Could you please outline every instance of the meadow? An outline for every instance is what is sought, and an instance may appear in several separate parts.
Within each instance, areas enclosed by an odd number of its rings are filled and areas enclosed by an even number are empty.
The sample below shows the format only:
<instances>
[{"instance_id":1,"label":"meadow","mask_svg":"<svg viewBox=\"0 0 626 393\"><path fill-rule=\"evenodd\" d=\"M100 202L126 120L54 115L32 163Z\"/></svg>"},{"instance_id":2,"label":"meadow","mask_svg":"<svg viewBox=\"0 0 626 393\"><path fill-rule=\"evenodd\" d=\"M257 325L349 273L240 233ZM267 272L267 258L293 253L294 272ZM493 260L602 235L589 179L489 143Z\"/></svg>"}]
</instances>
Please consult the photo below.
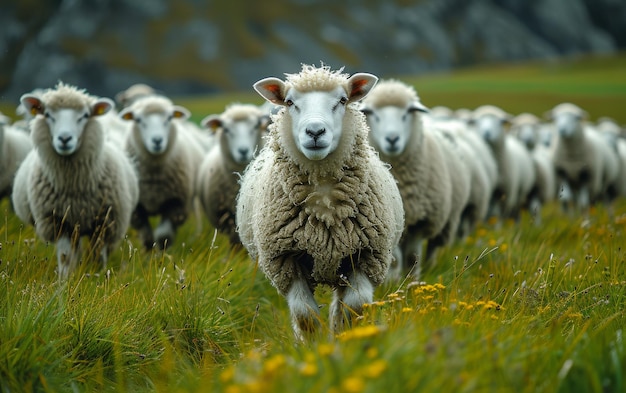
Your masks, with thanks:
<instances>
[{"instance_id":1,"label":"meadow","mask_svg":"<svg viewBox=\"0 0 626 393\"><path fill-rule=\"evenodd\" d=\"M33 228L20 222L5 198L0 208L0 392L378 392L382 391L511 392L618 392L626 390L626 345L623 339L626 299L626 199L617 200L613 207L598 205L585 215L563 213L556 202L545 207L542 224L537 226L525 212L519 222L483 223L471 236L439 252L436 264L423 275L421 282L404 281L384 284L376 290L375 299L350 329L332 338L326 324L331 292L322 287L315 294L321 306L323 329L315 340L304 344L293 340L287 305L241 247L233 247L201 217L191 217L167 252L142 249L133 229L111 256L107 268L100 269L87 249L83 256L85 261L67 282L57 281L55 247L36 238ZM425 104L473 108L486 103L494 103L515 114L526 110L540 115L561 101L572 101L587 109L592 119L607 115L626 124L626 55L607 58L572 59L568 61L483 67L442 74L400 78L415 85ZM177 102L190 108L196 121L210 113L220 112L232 100L261 102L252 92L207 97L180 97Z\"/></svg>"}]
</instances>

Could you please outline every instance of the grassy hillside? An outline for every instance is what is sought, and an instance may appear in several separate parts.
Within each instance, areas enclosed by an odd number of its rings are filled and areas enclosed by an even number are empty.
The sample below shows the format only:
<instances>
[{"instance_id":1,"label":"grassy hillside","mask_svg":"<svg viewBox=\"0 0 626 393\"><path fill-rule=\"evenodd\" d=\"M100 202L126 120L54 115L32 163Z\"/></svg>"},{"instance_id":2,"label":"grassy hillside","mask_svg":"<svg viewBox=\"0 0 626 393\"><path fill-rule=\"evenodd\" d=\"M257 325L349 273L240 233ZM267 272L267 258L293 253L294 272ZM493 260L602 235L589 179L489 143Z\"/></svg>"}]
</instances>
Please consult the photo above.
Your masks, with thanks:
<instances>
[{"instance_id":1,"label":"grassy hillside","mask_svg":"<svg viewBox=\"0 0 626 393\"><path fill-rule=\"evenodd\" d=\"M317 292L324 328L314 343L294 343L286 304L240 247L232 247L202 218L192 217L183 227L174 245L165 253L142 249L133 230L112 255L107 269L99 269L85 250L85 262L67 283L58 283L55 273L56 261L54 246L37 239L32 227L19 222L6 199L0 206L0 391L91 392L305 392L453 391L458 392L601 392L625 390L626 354L623 331L626 321L626 200L618 201L611 211L600 205L586 217L562 214L555 203L546 207L542 226L535 225L525 213L520 222L507 222L499 229L488 223L436 256L437 264L423 275L423 283L395 282L377 288L375 299L351 330L331 338L326 324L330 292L324 287ZM541 112L565 97L576 97L595 116L610 115L626 123L618 110L626 95L626 78L617 70L626 58L615 58L602 66L593 59L583 67L578 63L467 70L453 74L406 79L416 84L425 104L474 107L487 102L500 104L513 113L524 110ZM218 112L231 100L259 102L253 94L177 99L191 109L197 121L208 113ZM590 76L601 81L586 92Z\"/></svg>"}]
</instances>

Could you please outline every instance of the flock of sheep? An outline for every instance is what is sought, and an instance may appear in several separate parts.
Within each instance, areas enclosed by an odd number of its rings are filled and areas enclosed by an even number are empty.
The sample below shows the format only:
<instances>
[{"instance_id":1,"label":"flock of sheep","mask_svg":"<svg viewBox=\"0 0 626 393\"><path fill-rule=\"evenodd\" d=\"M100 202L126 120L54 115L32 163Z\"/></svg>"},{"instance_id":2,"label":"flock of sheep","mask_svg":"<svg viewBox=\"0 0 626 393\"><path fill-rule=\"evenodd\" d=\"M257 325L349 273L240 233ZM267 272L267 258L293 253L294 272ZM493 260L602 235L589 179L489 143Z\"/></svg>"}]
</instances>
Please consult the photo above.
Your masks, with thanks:
<instances>
[{"instance_id":1,"label":"flock of sheep","mask_svg":"<svg viewBox=\"0 0 626 393\"><path fill-rule=\"evenodd\" d=\"M366 73L347 74L324 66L304 65L299 73L286 75L286 79L264 78L253 87L267 102L263 105L232 103L223 113L206 116L199 126L189 120L190 112L145 85L135 85L116 96L119 108L109 98L95 97L76 87L61 83L52 88L23 95L17 110L25 119L12 124L7 117L0 117L0 196L10 196L17 217L34 226L39 237L56 245L59 277L68 278L81 258L81 237L87 237L103 263L131 226L137 230L144 248L165 248L174 241L177 229L195 211L201 209L214 227L228 236L232 244L241 243L288 303L296 336L302 340L317 331L320 324L319 308L313 296L316 285L325 284L333 287L333 299L329 313L331 331L338 332L373 299L374 288L385 280L395 280L407 275L418 280L422 269L435 261L437 249L470 234L475 226L489 218L516 219L525 208L540 225L542 205L560 199L564 209L584 211L594 204L626 195L626 140L618 124L606 118L592 125L583 109L566 102L550 110L545 121L527 112L514 117L496 106L486 105L470 111L439 107L427 109L411 86L396 80L383 80ZM149 218L160 215L160 222L153 229Z\"/></svg>"}]
</instances>

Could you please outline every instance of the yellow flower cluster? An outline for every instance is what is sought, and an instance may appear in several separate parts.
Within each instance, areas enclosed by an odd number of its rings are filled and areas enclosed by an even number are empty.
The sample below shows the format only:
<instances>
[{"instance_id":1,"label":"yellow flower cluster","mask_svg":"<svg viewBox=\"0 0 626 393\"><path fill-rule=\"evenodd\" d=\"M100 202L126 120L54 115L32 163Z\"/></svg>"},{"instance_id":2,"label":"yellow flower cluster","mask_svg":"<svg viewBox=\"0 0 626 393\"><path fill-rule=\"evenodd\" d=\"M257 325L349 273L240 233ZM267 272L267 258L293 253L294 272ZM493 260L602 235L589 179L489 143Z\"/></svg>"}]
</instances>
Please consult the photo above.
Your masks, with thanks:
<instances>
[{"instance_id":1,"label":"yellow flower cluster","mask_svg":"<svg viewBox=\"0 0 626 393\"><path fill-rule=\"evenodd\" d=\"M365 325L363 326L358 326L352 329L345 331L338 335L338 339L341 341L345 341L362 339L376 336L384 330L383 327L375 325Z\"/></svg>"}]
</instances>

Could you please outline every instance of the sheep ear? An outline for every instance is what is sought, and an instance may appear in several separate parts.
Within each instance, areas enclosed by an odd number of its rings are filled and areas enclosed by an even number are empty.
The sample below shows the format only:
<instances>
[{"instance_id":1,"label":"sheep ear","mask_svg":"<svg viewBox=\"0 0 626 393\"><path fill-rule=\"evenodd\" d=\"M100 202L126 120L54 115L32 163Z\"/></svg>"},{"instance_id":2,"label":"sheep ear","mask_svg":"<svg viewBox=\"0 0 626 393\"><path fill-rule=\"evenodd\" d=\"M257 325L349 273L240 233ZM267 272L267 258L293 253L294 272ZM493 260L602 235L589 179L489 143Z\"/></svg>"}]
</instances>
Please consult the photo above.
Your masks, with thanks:
<instances>
[{"instance_id":1,"label":"sheep ear","mask_svg":"<svg viewBox=\"0 0 626 393\"><path fill-rule=\"evenodd\" d=\"M274 104L278 105L285 106L285 94L284 96L285 88L285 83L281 80L277 78L273 77L268 77L270 78L265 78L257 82L253 85L254 89L263 97L268 101Z\"/></svg>"},{"instance_id":2,"label":"sheep ear","mask_svg":"<svg viewBox=\"0 0 626 393\"><path fill-rule=\"evenodd\" d=\"M554 120L553 111L551 110L544 112L543 117L545 119L549 121L550 121Z\"/></svg>"},{"instance_id":3,"label":"sheep ear","mask_svg":"<svg viewBox=\"0 0 626 393\"><path fill-rule=\"evenodd\" d=\"M111 110L114 106L114 105L113 101L107 98L100 98L93 104L91 108L91 112L92 116L100 116L105 114Z\"/></svg>"},{"instance_id":4,"label":"sheep ear","mask_svg":"<svg viewBox=\"0 0 626 393\"><path fill-rule=\"evenodd\" d=\"M37 96L29 94L24 94L20 99L20 101L27 111L31 113L32 116L36 116L38 114L43 114L45 109L45 105Z\"/></svg>"},{"instance_id":5,"label":"sheep ear","mask_svg":"<svg viewBox=\"0 0 626 393\"><path fill-rule=\"evenodd\" d=\"M212 114L214 115L209 115L202 120L200 124L204 127L211 130L212 131L216 131L218 128L222 127L223 123L219 115Z\"/></svg>"},{"instance_id":6,"label":"sheep ear","mask_svg":"<svg viewBox=\"0 0 626 393\"><path fill-rule=\"evenodd\" d=\"M134 120L135 118L133 111L129 108L126 108L122 110L119 115L123 120Z\"/></svg>"},{"instance_id":7,"label":"sheep ear","mask_svg":"<svg viewBox=\"0 0 626 393\"><path fill-rule=\"evenodd\" d=\"M356 73L351 76L348 80L348 86L349 102L354 102L359 100L365 97L371 90L375 86L378 81L378 77L374 75L367 73Z\"/></svg>"},{"instance_id":8,"label":"sheep ear","mask_svg":"<svg viewBox=\"0 0 626 393\"><path fill-rule=\"evenodd\" d=\"M186 120L190 117L191 113L185 108L181 106L174 106L174 110L173 115L174 118L182 120Z\"/></svg>"},{"instance_id":9,"label":"sheep ear","mask_svg":"<svg viewBox=\"0 0 626 393\"><path fill-rule=\"evenodd\" d=\"M414 101L409 105L408 110L410 112L416 112L416 111L425 113L429 113L429 109L419 101Z\"/></svg>"}]
</instances>

